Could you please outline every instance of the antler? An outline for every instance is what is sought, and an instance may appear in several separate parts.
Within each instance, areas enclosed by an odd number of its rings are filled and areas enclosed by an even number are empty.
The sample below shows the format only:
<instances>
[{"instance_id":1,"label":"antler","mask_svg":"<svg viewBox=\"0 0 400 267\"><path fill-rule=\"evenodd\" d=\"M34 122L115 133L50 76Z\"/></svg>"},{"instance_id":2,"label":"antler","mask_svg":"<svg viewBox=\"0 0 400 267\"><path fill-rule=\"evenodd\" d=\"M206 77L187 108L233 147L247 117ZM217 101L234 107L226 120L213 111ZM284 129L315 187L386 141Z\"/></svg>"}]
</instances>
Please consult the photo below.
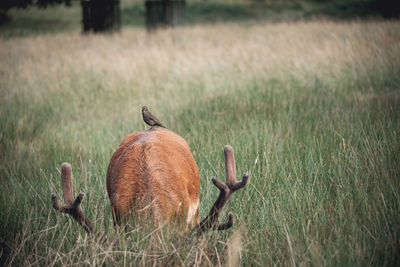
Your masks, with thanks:
<instances>
[{"instance_id":1,"label":"antler","mask_svg":"<svg viewBox=\"0 0 400 267\"><path fill-rule=\"evenodd\" d=\"M66 213L72 216L85 230L89 234L93 232L93 226L89 219L84 214L80 205L85 194L81 192L80 193L73 202L73 191L71 178L72 174L71 165L68 163L63 163L61 167L61 171L63 192L65 204L63 207L59 203L57 195L54 192L51 196L51 200L54 208L62 213Z\"/></svg>"},{"instance_id":2,"label":"antler","mask_svg":"<svg viewBox=\"0 0 400 267\"><path fill-rule=\"evenodd\" d=\"M233 149L231 146L228 145L224 147L225 161L226 179L226 183L221 182L215 177L212 178L212 181L216 187L220 190L220 194L212 207L207 217L201 221L197 228L199 234L205 233L204 232L209 229L213 229L224 230L230 228L233 224L233 214L229 213L227 222L223 224L218 225L218 220L219 212L228 201L234 192L246 186L249 181L249 174L245 173L241 181L239 182L237 181L235 163Z\"/></svg>"}]
</instances>

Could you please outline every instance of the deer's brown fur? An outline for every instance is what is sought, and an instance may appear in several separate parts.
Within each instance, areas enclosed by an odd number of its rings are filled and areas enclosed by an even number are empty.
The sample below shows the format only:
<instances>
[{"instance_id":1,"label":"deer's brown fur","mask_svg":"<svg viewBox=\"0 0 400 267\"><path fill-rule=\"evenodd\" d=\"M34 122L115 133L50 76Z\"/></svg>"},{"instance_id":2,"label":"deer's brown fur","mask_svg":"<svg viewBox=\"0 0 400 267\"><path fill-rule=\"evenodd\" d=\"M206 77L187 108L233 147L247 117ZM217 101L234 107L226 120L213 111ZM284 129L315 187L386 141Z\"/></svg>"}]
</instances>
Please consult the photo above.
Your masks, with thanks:
<instances>
[{"instance_id":1,"label":"deer's brown fur","mask_svg":"<svg viewBox=\"0 0 400 267\"><path fill-rule=\"evenodd\" d=\"M115 220L117 224L134 210L137 216L142 210L150 209L154 222L177 220L186 225L196 225L199 221L199 206L200 178L198 168L194 160L189 147L185 140L178 135L166 129L154 129L150 131L136 132L127 136L121 143L119 147L114 153L109 164L107 174L107 190L110 200Z\"/></svg>"}]
</instances>

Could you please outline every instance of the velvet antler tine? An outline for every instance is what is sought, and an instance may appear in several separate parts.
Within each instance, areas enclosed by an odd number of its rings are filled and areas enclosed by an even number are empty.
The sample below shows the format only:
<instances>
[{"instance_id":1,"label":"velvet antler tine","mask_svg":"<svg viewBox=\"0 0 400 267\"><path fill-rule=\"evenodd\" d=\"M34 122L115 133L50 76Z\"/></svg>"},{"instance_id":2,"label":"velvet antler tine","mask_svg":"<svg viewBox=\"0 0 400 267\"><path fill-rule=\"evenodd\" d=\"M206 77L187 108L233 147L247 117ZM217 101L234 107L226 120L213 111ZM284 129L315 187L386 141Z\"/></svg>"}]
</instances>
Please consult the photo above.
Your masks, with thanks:
<instances>
[{"instance_id":1,"label":"velvet antler tine","mask_svg":"<svg viewBox=\"0 0 400 267\"><path fill-rule=\"evenodd\" d=\"M71 205L71 207L78 208L76 207L80 206L81 203L84 196L84 193L82 192L80 192L74 201Z\"/></svg>"},{"instance_id":2,"label":"velvet antler tine","mask_svg":"<svg viewBox=\"0 0 400 267\"><path fill-rule=\"evenodd\" d=\"M212 181L215 186L222 192L226 192L225 193L229 192L229 187L224 183L219 180L215 177L212 177Z\"/></svg>"},{"instance_id":3,"label":"velvet antler tine","mask_svg":"<svg viewBox=\"0 0 400 267\"><path fill-rule=\"evenodd\" d=\"M236 183L231 186L230 187L231 190L235 191L246 186L248 183L250 178L249 174L245 173L245 175L244 173L241 181Z\"/></svg>"},{"instance_id":4,"label":"velvet antler tine","mask_svg":"<svg viewBox=\"0 0 400 267\"><path fill-rule=\"evenodd\" d=\"M80 205L84 196L84 193L80 192L74 201L73 196L72 183L71 179L72 175L72 169L70 163L63 163L61 167L61 171L62 183L64 198L65 205L61 206L55 193L51 194L51 199L54 209L63 213L66 213L73 217L84 229L89 234L93 232L93 226L89 219L85 215Z\"/></svg>"},{"instance_id":5,"label":"velvet antler tine","mask_svg":"<svg viewBox=\"0 0 400 267\"><path fill-rule=\"evenodd\" d=\"M224 147L225 162L226 180L227 186L236 182L236 172L234 156L233 148L229 145L228 145Z\"/></svg>"},{"instance_id":6,"label":"velvet antler tine","mask_svg":"<svg viewBox=\"0 0 400 267\"><path fill-rule=\"evenodd\" d=\"M54 192L51 196L52 206L53 204L54 209L58 210L59 212L61 209L61 207L58 200L58 197Z\"/></svg>"},{"instance_id":7,"label":"velvet antler tine","mask_svg":"<svg viewBox=\"0 0 400 267\"><path fill-rule=\"evenodd\" d=\"M70 164L66 162L62 164L61 168L62 184L64 199L65 205L69 205L74 201L73 197L72 178L72 169Z\"/></svg>"},{"instance_id":8,"label":"velvet antler tine","mask_svg":"<svg viewBox=\"0 0 400 267\"><path fill-rule=\"evenodd\" d=\"M224 230L228 229L232 227L234 222L234 217L232 213L229 213L228 217L228 221L225 223L218 226L218 230L221 231L219 230Z\"/></svg>"}]
</instances>

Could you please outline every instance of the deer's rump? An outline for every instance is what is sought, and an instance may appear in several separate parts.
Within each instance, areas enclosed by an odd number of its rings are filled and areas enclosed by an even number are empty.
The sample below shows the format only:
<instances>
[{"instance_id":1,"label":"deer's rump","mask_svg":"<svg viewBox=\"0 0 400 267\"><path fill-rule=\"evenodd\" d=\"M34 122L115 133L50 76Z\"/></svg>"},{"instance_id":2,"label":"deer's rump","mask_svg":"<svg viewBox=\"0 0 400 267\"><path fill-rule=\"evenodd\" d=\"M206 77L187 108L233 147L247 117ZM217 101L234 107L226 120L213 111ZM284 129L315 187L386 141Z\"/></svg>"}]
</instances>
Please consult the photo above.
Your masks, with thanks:
<instances>
[{"instance_id":1,"label":"deer's rump","mask_svg":"<svg viewBox=\"0 0 400 267\"><path fill-rule=\"evenodd\" d=\"M145 213L150 214L155 222L176 220L185 224L194 226L198 223L200 180L198 169L186 141L178 135L166 129L153 129L155 130L136 132L126 137L112 156L107 173L107 190L116 224L120 223L121 219L128 219L127 216L133 216Z\"/></svg>"}]
</instances>

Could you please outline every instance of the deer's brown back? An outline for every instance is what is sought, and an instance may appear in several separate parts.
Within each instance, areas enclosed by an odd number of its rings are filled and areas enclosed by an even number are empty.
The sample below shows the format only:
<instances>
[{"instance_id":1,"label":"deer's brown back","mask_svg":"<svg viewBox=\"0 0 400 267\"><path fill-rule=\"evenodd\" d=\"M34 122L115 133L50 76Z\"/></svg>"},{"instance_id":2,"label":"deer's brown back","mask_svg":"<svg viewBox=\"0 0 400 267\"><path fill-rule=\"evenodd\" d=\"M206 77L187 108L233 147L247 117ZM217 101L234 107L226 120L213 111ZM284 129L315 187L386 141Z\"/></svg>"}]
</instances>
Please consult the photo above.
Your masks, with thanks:
<instances>
[{"instance_id":1,"label":"deer's brown back","mask_svg":"<svg viewBox=\"0 0 400 267\"><path fill-rule=\"evenodd\" d=\"M186 141L178 135L168 130L162 129L157 129L149 131L136 132L126 137L112 156L107 173L107 190L113 210L114 215L118 217L140 212L151 212L155 221L168 221L175 220L194 225L198 223L200 180L198 169Z\"/></svg>"}]
</instances>

